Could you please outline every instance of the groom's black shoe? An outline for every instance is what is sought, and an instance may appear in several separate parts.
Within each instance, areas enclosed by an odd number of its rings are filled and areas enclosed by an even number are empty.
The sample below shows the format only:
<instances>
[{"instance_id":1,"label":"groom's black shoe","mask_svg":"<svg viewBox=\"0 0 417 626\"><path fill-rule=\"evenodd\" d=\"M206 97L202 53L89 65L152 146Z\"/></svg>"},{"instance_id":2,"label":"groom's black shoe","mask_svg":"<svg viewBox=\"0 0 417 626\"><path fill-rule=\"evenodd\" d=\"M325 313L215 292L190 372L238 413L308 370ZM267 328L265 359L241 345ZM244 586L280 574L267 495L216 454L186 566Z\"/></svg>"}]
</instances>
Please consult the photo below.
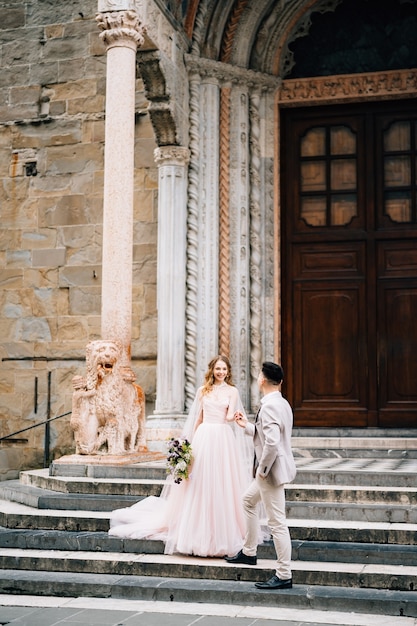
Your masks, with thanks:
<instances>
[{"instance_id":1,"label":"groom's black shoe","mask_svg":"<svg viewBox=\"0 0 417 626\"><path fill-rule=\"evenodd\" d=\"M275 575L268 580L264 582L255 582L255 586L260 589L285 589L292 588L292 579L282 580Z\"/></svg>"},{"instance_id":2,"label":"groom's black shoe","mask_svg":"<svg viewBox=\"0 0 417 626\"><path fill-rule=\"evenodd\" d=\"M226 556L225 559L228 562L234 564L239 564L256 565L257 563L257 556L249 556L243 553L241 549L235 556L231 557Z\"/></svg>"}]
</instances>

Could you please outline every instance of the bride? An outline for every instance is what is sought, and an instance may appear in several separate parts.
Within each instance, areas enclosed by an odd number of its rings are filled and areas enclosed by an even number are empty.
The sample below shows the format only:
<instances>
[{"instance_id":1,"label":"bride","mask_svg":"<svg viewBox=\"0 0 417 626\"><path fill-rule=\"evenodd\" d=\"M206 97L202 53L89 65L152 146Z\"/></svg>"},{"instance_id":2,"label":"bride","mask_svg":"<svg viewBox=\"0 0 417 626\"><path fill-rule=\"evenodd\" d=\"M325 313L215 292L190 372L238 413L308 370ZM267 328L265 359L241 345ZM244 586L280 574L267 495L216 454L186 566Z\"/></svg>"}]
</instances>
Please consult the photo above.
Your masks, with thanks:
<instances>
[{"instance_id":1,"label":"bride","mask_svg":"<svg viewBox=\"0 0 417 626\"><path fill-rule=\"evenodd\" d=\"M192 462L189 477L178 484L168 480L160 497L148 497L130 507L114 511L111 516L109 534L116 537L157 539L165 541L165 554L177 552L190 555L221 557L236 554L242 547L246 529L242 501L242 495L250 480L250 460L253 456L250 439L238 433L243 429L236 428L234 422L234 412L243 410L238 390L233 384L230 363L226 356L218 355L210 361L203 386L199 388L181 436L192 442Z\"/></svg>"}]
</instances>

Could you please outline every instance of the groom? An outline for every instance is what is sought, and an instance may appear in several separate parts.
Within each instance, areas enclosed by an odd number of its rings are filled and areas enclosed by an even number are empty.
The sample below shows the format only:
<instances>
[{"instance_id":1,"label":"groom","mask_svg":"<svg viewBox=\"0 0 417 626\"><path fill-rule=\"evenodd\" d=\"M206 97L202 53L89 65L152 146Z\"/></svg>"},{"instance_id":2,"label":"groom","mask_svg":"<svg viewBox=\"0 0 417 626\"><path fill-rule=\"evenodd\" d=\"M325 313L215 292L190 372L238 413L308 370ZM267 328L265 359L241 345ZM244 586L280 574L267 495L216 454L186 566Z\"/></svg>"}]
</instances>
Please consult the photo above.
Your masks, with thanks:
<instances>
[{"instance_id":1,"label":"groom","mask_svg":"<svg viewBox=\"0 0 417 626\"><path fill-rule=\"evenodd\" d=\"M244 507L247 520L247 531L243 548L237 555L225 559L230 563L256 565L257 561L256 555L259 523L257 513L257 505L262 500L267 516L268 525L271 532L277 557L276 572L268 581L255 583L256 587L262 589L284 589L292 587L291 561L291 540L286 519L284 485L294 480L296 473L296 469L291 447L291 439L293 416L290 404L281 396L281 387L283 379L283 370L280 365L270 362L264 362L258 378L258 386L263 395L260 408L256 417L255 424L251 424L242 413L235 413L235 422L244 429L246 433L254 437L255 458L254 467L254 479L244 495Z\"/></svg>"}]
</instances>

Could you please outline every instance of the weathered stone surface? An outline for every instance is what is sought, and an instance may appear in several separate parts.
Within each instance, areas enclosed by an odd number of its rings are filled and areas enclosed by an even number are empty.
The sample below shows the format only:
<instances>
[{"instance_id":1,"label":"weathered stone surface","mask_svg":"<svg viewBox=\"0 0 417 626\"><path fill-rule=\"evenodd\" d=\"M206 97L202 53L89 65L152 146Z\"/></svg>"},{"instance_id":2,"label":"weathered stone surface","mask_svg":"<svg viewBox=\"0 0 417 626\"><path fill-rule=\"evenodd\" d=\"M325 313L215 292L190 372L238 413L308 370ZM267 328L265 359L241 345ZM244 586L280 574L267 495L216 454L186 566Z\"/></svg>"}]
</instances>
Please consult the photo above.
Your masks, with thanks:
<instances>
[{"instance_id":1,"label":"weathered stone surface","mask_svg":"<svg viewBox=\"0 0 417 626\"><path fill-rule=\"evenodd\" d=\"M19 341L31 342L38 341L40 342L51 341L51 336L50 327L47 319L35 317L28 317L24 319L17 320L14 331L14 340Z\"/></svg>"},{"instance_id":2,"label":"weathered stone surface","mask_svg":"<svg viewBox=\"0 0 417 626\"><path fill-rule=\"evenodd\" d=\"M103 146L95 144L89 144L87 145L76 145L70 151L66 148L56 147L47 148L46 155L46 170L45 174L61 174L76 173L90 171L97 169L102 169L103 163Z\"/></svg>"},{"instance_id":3,"label":"weathered stone surface","mask_svg":"<svg viewBox=\"0 0 417 626\"><path fill-rule=\"evenodd\" d=\"M88 288L84 287L72 287L70 290L70 307L69 311L71 315L88 315L95 314L99 315L101 311L101 286L93 287L89 286Z\"/></svg>"},{"instance_id":4,"label":"weathered stone surface","mask_svg":"<svg viewBox=\"0 0 417 626\"><path fill-rule=\"evenodd\" d=\"M81 120L55 120L48 123L43 123L41 128L30 124L18 127L13 134L13 145L14 149L25 147L39 148L45 146L59 146L80 143L82 135L82 124Z\"/></svg>"},{"instance_id":5,"label":"weathered stone surface","mask_svg":"<svg viewBox=\"0 0 417 626\"><path fill-rule=\"evenodd\" d=\"M39 249L33 251L32 263L33 267L46 267L50 268L65 265L66 253L66 248L56 248L54 249Z\"/></svg>"},{"instance_id":6,"label":"weathered stone surface","mask_svg":"<svg viewBox=\"0 0 417 626\"><path fill-rule=\"evenodd\" d=\"M29 70L29 78L30 84L37 85L43 85L57 82L59 79L59 66L58 62L54 61L47 62L42 62L38 64L31 64Z\"/></svg>"},{"instance_id":7,"label":"weathered stone surface","mask_svg":"<svg viewBox=\"0 0 417 626\"><path fill-rule=\"evenodd\" d=\"M89 285L97 287L100 281L97 279L101 274L101 266L93 266L91 265L87 266L67 266L60 271L60 286L87 286Z\"/></svg>"},{"instance_id":8,"label":"weathered stone surface","mask_svg":"<svg viewBox=\"0 0 417 626\"><path fill-rule=\"evenodd\" d=\"M16 8L10 8L6 11L2 10L2 18L0 24L0 30L15 29L22 27L25 23L25 11L23 6Z\"/></svg>"},{"instance_id":9,"label":"weathered stone surface","mask_svg":"<svg viewBox=\"0 0 417 626\"><path fill-rule=\"evenodd\" d=\"M55 247L57 239L57 234L55 230L49 229L40 229L36 231L25 231L21 233L21 245L22 249L46 248L50 248ZM1 246L1 232L0 234L0 248Z\"/></svg>"}]
</instances>

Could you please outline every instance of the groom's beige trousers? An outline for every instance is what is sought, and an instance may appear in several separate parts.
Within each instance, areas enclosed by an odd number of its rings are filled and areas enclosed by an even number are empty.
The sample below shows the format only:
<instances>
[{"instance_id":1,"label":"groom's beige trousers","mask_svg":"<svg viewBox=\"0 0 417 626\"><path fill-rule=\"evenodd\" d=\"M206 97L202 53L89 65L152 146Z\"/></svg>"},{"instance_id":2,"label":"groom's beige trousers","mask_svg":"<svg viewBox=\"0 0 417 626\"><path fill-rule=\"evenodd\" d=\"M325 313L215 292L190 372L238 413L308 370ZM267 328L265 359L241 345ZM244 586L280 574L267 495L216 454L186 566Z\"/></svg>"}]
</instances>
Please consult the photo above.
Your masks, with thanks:
<instances>
[{"instance_id":1,"label":"groom's beige trousers","mask_svg":"<svg viewBox=\"0 0 417 626\"><path fill-rule=\"evenodd\" d=\"M244 555L256 556L259 534L258 504L262 500L266 512L268 525L272 535L275 549L277 555L276 574L281 580L287 580L292 578L291 569L291 540L286 519L285 502L285 492L284 485L274 486L270 484L268 478L264 479L257 475L242 497L247 521L247 531L243 548Z\"/></svg>"}]
</instances>

